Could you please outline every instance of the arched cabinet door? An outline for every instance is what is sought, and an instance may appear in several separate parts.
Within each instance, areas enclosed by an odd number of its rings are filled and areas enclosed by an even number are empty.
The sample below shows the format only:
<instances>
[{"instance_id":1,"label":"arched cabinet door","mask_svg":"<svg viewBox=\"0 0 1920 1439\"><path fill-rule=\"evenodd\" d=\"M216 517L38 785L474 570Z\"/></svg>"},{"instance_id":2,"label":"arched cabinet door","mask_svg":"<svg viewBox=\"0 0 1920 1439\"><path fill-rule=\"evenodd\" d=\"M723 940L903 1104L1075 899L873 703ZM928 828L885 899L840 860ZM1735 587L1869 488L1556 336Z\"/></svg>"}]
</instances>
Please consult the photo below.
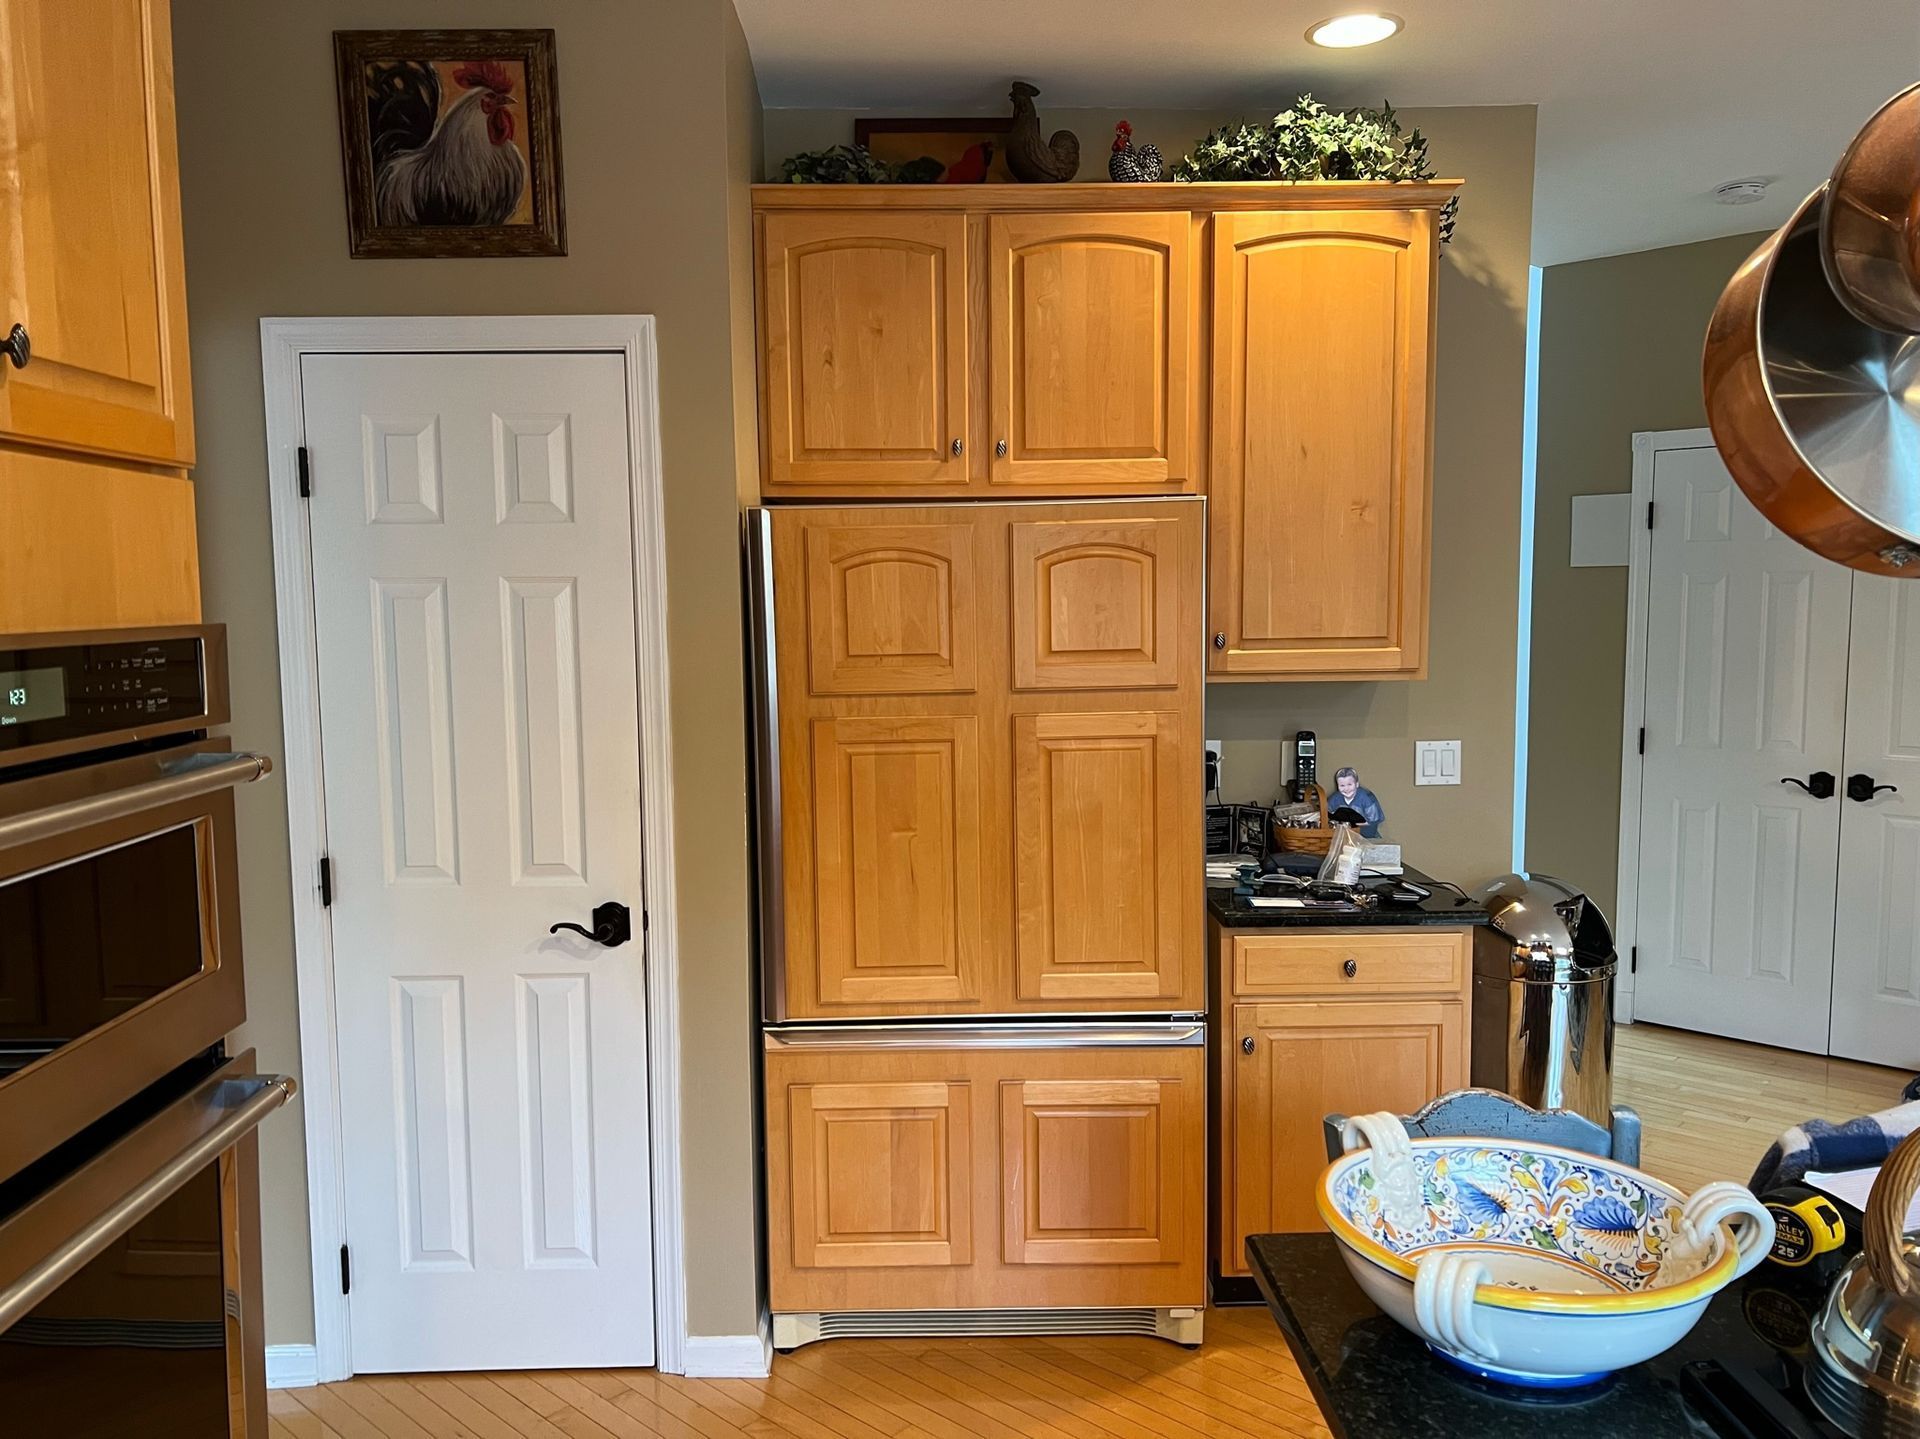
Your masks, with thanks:
<instances>
[{"instance_id":1,"label":"arched cabinet door","mask_svg":"<svg viewBox=\"0 0 1920 1439\"><path fill-rule=\"evenodd\" d=\"M1215 674L1296 678L1418 676L1425 666L1435 239L1435 213L1423 210L1223 213L1215 217L1211 508L1210 667Z\"/></svg>"},{"instance_id":2,"label":"arched cabinet door","mask_svg":"<svg viewBox=\"0 0 1920 1439\"><path fill-rule=\"evenodd\" d=\"M857 493L866 487L919 494L965 490L969 470L963 444L968 423L966 223L959 213L779 212L765 216L761 238L765 479L768 495Z\"/></svg>"},{"instance_id":3,"label":"arched cabinet door","mask_svg":"<svg viewBox=\"0 0 1920 1439\"><path fill-rule=\"evenodd\" d=\"M994 215L988 221L992 433L988 469L991 487L1061 494L1166 491L1191 487L1189 434L1192 375L1192 216L1186 212Z\"/></svg>"}]
</instances>

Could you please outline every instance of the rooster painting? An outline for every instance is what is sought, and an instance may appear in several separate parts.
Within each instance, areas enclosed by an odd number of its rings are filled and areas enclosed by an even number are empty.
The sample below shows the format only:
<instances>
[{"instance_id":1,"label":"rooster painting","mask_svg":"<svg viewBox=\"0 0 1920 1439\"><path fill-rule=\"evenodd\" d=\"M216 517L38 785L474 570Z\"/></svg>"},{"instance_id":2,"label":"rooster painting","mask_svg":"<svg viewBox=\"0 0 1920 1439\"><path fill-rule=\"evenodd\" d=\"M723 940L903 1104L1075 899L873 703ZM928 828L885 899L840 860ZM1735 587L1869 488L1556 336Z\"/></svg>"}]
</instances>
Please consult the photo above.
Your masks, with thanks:
<instances>
[{"instance_id":1,"label":"rooster painting","mask_svg":"<svg viewBox=\"0 0 1920 1439\"><path fill-rule=\"evenodd\" d=\"M495 226L507 223L520 206L527 184L527 160L515 143L516 75L503 63L491 59L464 63L452 68L451 81L463 92L443 109L440 75L434 64L414 59L370 65L367 78L370 145L374 164L375 221L382 226Z\"/></svg>"},{"instance_id":2,"label":"rooster painting","mask_svg":"<svg viewBox=\"0 0 1920 1439\"><path fill-rule=\"evenodd\" d=\"M335 43L348 188L348 218L354 256L558 255L566 253L560 182L553 32L549 30L335 32Z\"/></svg>"}]
</instances>

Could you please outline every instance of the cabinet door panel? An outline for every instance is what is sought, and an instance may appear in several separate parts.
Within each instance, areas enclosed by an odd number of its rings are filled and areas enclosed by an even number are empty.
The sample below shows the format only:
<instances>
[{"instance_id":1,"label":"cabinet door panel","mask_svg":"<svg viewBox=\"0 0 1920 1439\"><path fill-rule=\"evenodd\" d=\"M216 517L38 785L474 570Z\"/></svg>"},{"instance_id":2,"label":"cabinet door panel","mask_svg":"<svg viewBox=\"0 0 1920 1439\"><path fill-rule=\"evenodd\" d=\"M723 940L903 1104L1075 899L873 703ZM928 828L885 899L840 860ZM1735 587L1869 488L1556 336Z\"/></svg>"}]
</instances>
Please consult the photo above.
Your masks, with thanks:
<instances>
[{"instance_id":1,"label":"cabinet door panel","mask_svg":"<svg viewBox=\"0 0 1920 1439\"><path fill-rule=\"evenodd\" d=\"M1159 1078L1012 1080L1000 1084L1004 1260L1010 1264L1163 1264L1181 1261L1186 1237L1186 1152L1200 1143L1201 1120L1192 1098L1178 1080Z\"/></svg>"},{"instance_id":2,"label":"cabinet door panel","mask_svg":"<svg viewBox=\"0 0 1920 1439\"><path fill-rule=\"evenodd\" d=\"M1409 1112L1467 1080L1465 1009L1461 1001L1240 1004L1233 1008L1232 1124L1234 1129L1231 1242L1221 1257L1236 1272L1246 1272L1241 1247L1247 1235L1264 1232L1313 1232L1322 1228L1313 1196L1325 1159L1322 1122L1327 1113Z\"/></svg>"},{"instance_id":3,"label":"cabinet door panel","mask_svg":"<svg viewBox=\"0 0 1920 1439\"><path fill-rule=\"evenodd\" d=\"M1424 665L1434 221L1426 212L1221 214L1215 221L1214 556L1211 629L1219 636L1211 663L1215 672L1286 675L1416 672Z\"/></svg>"},{"instance_id":4,"label":"cabinet door panel","mask_svg":"<svg viewBox=\"0 0 1920 1439\"><path fill-rule=\"evenodd\" d=\"M817 884L817 980L821 1004L878 1007L891 1002L968 1002L980 998L981 824L977 721L963 717L821 719L813 723L813 822Z\"/></svg>"},{"instance_id":5,"label":"cabinet door panel","mask_svg":"<svg viewBox=\"0 0 1920 1439\"><path fill-rule=\"evenodd\" d=\"M1180 681L1180 645L1195 642L1188 603L1199 586L1198 528L1177 519L1014 521L1011 530L1014 686L1026 690L1172 687Z\"/></svg>"},{"instance_id":6,"label":"cabinet door panel","mask_svg":"<svg viewBox=\"0 0 1920 1439\"><path fill-rule=\"evenodd\" d=\"M1013 718L1018 982L1022 1000L1153 999L1179 997L1201 922L1193 902L1202 897L1189 868L1201 806L1190 803L1184 715L1176 712L1017 715Z\"/></svg>"},{"instance_id":7,"label":"cabinet door panel","mask_svg":"<svg viewBox=\"0 0 1920 1439\"><path fill-rule=\"evenodd\" d=\"M1188 411L1191 217L1180 212L1121 215L995 215L989 220L988 241L993 345L991 399L995 443L989 478L995 486L1044 486L1059 492L1082 486L1108 491L1181 488L1189 478Z\"/></svg>"},{"instance_id":8,"label":"cabinet door panel","mask_svg":"<svg viewBox=\"0 0 1920 1439\"><path fill-rule=\"evenodd\" d=\"M806 527L806 575L811 689L817 695L970 692L975 688L978 617L975 608L973 527L967 524L838 527L822 521Z\"/></svg>"},{"instance_id":9,"label":"cabinet door panel","mask_svg":"<svg viewBox=\"0 0 1920 1439\"><path fill-rule=\"evenodd\" d=\"M971 1262L971 1190L973 1161L969 1087L965 1082L799 1083L788 1087L787 1171L793 1263L798 1268L834 1267L959 1266Z\"/></svg>"},{"instance_id":10,"label":"cabinet door panel","mask_svg":"<svg viewBox=\"0 0 1920 1439\"><path fill-rule=\"evenodd\" d=\"M953 448L965 433L967 413L967 336L965 222L959 214L788 213L765 216L763 239L764 402L768 489L818 493L867 487L965 488L966 458Z\"/></svg>"},{"instance_id":11,"label":"cabinet door panel","mask_svg":"<svg viewBox=\"0 0 1920 1439\"><path fill-rule=\"evenodd\" d=\"M0 364L0 434L51 446L190 465L193 455L172 89L170 17L166 0L9 0L0 39L0 241L0 335L19 323L31 334L32 360L23 370Z\"/></svg>"}]
</instances>

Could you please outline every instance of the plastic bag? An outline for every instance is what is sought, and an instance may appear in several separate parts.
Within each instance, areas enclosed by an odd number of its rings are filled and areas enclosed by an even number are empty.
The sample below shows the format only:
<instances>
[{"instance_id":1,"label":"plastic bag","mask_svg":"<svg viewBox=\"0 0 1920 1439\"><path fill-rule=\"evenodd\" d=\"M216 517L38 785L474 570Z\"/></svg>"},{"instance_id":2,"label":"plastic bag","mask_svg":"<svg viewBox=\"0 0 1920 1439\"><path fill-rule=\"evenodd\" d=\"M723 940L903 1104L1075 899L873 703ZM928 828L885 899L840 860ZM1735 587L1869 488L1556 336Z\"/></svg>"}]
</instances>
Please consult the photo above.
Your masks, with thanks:
<instances>
[{"instance_id":1,"label":"plastic bag","mask_svg":"<svg viewBox=\"0 0 1920 1439\"><path fill-rule=\"evenodd\" d=\"M1342 822L1335 824L1327 853L1317 873L1317 881L1350 886L1358 884L1366 843L1355 826Z\"/></svg>"}]
</instances>

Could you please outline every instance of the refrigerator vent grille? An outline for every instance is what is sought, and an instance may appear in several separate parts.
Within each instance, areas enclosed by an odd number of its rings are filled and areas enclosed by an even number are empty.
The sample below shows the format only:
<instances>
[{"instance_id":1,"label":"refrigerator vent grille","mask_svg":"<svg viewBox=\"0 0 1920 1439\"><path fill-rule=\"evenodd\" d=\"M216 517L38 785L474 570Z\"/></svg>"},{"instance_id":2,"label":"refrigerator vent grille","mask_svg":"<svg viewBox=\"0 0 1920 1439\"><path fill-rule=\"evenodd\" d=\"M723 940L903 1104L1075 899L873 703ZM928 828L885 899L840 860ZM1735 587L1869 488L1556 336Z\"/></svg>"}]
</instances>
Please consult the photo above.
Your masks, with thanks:
<instances>
[{"instance_id":1,"label":"refrigerator vent grille","mask_svg":"<svg viewBox=\"0 0 1920 1439\"><path fill-rule=\"evenodd\" d=\"M1150 1307L1136 1308L911 1310L825 1312L819 1316L819 1338L1015 1336L1074 1334L1157 1336L1159 1311Z\"/></svg>"}]
</instances>

